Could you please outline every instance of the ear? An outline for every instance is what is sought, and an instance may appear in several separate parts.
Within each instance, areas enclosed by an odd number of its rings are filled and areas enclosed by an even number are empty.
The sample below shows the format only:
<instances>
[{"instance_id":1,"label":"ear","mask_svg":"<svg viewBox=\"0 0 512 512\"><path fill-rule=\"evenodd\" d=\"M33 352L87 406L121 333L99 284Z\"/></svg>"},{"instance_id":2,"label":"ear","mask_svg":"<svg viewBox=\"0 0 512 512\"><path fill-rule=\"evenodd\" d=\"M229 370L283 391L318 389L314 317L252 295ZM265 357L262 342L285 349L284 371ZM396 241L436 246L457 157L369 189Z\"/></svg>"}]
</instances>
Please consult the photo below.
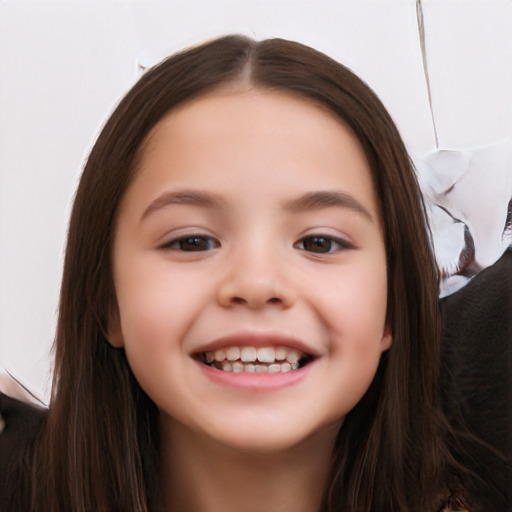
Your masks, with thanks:
<instances>
[{"instance_id":1,"label":"ear","mask_svg":"<svg viewBox=\"0 0 512 512\"><path fill-rule=\"evenodd\" d=\"M384 332L380 342L381 347L381 351L383 352L387 350L391 347L392 343L392 334L390 326L386 324Z\"/></svg>"},{"instance_id":2,"label":"ear","mask_svg":"<svg viewBox=\"0 0 512 512\"><path fill-rule=\"evenodd\" d=\"M107 340L113 347L118 348L124 348L124 339L122 331L120 316L117 307L111 307L108 316L107 324L105 332L105 336Z\"/></svg>"}]
</instances>

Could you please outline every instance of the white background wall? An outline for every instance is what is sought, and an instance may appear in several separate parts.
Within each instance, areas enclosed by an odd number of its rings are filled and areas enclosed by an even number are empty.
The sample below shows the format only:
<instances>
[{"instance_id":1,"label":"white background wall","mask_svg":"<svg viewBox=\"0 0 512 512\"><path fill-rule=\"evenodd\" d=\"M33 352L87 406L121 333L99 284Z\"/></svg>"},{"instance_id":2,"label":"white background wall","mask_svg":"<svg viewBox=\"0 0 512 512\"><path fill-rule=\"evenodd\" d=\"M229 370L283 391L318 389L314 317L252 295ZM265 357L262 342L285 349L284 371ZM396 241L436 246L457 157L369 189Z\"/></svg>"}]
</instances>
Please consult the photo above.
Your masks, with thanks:
<instances>
[{"instance_id":1,"label":"white background wall","mask_svg":"<svg viewBox=\"0 0 512 512\"><path fill-rule=\"evenodd\" d=\"M508 242L502 235L508 201L512 195L511 135L512 103L512 0L331 0L227 0L116 1L0 1L0 365L45 399L49 396L50 348L53 337L64 241L71 200L83 162L102 123L116 101L139 77L139 66L149 66L177 49L223 33L239 32L259 38L278 36L298 40L325 52L352 68L375 89L394 117L417 164L427 198L442 204L446 189L456 184L449 206L457 222L440 219L437 232L446 247L444 258L453 258L460 249L449 245L461 236L460 226L469 226L476 245L476 260L482 268L496 260ZM419 27L420 11L423 15L424 48Z\"/></svg>"}]
</instances>

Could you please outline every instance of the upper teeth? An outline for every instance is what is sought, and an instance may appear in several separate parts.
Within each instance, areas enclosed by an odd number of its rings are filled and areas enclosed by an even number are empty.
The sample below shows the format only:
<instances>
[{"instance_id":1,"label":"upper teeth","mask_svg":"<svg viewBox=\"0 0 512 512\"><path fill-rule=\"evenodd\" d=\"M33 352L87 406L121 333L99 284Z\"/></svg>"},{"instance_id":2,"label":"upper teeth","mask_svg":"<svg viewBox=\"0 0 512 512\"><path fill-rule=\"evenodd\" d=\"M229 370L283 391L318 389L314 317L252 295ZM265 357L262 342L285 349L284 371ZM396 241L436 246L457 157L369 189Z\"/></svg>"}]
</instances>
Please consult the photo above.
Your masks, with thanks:
<instances>
[{"instance_id":1,"label":"upper teeth","mask_svg":"<svg viewBox=\"0 0 512 512\"><path fill-rule=\"evenodd\" d=\"M272 364L278 362L297 363L307 355L298 350L286 347L262 347L258 348L250 346L245 346L241 347L235 346L231 346L204 353L204 358L207 363L229 361L231 362L240 361L244 363L253 363L258 362Z\"/></svg>"}]
</instances>

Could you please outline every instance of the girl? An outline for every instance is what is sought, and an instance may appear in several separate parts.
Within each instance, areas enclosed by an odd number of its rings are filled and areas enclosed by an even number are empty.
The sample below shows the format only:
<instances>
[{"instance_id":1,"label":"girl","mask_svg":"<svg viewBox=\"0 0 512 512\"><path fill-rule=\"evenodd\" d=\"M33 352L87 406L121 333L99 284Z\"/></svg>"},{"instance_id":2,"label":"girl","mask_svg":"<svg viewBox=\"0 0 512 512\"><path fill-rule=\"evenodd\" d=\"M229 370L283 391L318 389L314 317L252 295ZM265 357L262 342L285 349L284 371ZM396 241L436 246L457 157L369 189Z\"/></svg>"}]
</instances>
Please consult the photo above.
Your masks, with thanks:
<instances>
[{"instance_id":1,"label":"girl","mask_svg":"<svg viewBox=\"0 0 512 512\"><path fill-rule=\"evenodd\" d=\"M478 511L478 496L467 492L463 457L454 458L447 446L451 434L439 410L437 398L439 345L438 276L432 255L422 201L409 158L391 118L371 90L346 68L308 47L282 40L255 41L231 35L173 56L146 73L121 102L105 126L90 155L77 192L70 223L58 321L53 396L47 417L32 420L11 465L10 510L23 511L297 511L439 511L455 493L452 504L472 499Z\"/></svg>"}]
</instances>

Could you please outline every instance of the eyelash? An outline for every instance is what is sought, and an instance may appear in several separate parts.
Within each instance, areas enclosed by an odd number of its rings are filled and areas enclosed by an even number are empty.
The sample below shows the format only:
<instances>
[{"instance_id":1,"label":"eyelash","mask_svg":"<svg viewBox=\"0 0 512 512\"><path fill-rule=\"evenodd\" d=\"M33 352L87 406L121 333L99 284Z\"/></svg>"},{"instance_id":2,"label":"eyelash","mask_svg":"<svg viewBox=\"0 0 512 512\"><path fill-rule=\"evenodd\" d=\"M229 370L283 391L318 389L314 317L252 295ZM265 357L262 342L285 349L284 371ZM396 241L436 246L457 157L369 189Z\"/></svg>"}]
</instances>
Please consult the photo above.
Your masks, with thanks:
<instances>
[{"instance_id":1,"label":"eyelash","mask_svg":"<svg viewBox=\"0 0 512 512\"><path fill-rule=\"evenodd\" d=\"M313 235L309 235L302 238L294 244L294 248L295 248L316 254L331 254L340 252L344 250L353 248L353 245L345 239L328 235L317 234ZM313 243L321 250L313 250L313 247L307 248L307 243Z\"/></svg>"},{"instance_id":2,"label":"eyelash","mask_svg":"<svg viewBox=\"0 0 512 512\"><path fill-rule=\"evenodd\" d=\"M191 234L174 239L167 242L160 247L163 249L177 250L185 252L202 252L220 247L220 242L212 237L201 235ZM190 250L185 249L183 245L188 243Z\"/></svg>"},{"instance_id":3,"label":"eyelash","mask_svg":"<svg viewBox=\"0 0 512 512\"><path fill-rule=\"evenodd\" d=\"M317 254L330 254L353 248L352 244L344 239L327 235L307 235L298 241L292 246L296 249ZM214 238L209 236L192 234L168 241L160 247L163 249L177 250L185 252L203 252L215 249L220 247L220 242ZM188 248L185 248L185 244L188 244Z\"/></svg>"}]
</instances>

